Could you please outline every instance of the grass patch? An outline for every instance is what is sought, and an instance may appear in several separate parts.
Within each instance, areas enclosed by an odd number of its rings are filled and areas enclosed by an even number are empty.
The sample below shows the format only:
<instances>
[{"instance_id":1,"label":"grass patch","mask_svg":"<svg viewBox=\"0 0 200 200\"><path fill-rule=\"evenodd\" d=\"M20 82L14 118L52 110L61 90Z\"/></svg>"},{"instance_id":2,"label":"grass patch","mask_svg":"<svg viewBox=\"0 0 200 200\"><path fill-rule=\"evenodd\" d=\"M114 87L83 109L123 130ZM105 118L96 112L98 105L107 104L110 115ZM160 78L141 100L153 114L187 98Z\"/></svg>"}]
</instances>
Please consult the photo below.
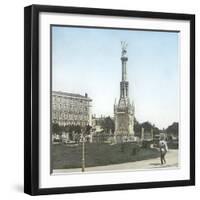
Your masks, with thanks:
<instances>
[{"instance_id":1,"label":"grass patch","mask_svg":"<svg viewBox=\"0 0 200 200\"><path fill-rule=\"evenodd\" d=\"M133 143L128 143L111 145L107 144L85 143L85 163L86 167L98 166L114 164L137 161L146 159L155 158L159 156L159 152L157 149L145 148L140 148L137 144ZM82 150L82 145L75 146L71 147L66 145L60 144L55 144L52 148L53 169L81 168Z\"/></svg>"}]
</instances>

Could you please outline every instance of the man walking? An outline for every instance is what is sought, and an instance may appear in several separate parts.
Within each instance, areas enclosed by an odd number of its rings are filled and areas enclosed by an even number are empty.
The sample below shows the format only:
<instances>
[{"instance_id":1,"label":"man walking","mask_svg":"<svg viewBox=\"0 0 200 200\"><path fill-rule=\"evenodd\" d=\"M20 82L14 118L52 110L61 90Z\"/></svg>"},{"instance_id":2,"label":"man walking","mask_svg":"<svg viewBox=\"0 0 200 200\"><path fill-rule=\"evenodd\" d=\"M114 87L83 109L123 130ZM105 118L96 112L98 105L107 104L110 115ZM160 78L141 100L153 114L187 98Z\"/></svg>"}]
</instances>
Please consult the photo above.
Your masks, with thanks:
<instances>
[{"instance_id":1,"label":"man walking","mask_svg":"<svg viewBox=\"0 0 200 200\"><path fill-rule=\"evenodd\" d=\"M165 135L163 134L161 134L159 143L160 153L161 165L166 164L166 161L165 156L168 150L167 142L165 140Z\"/></svg>"}]
</instances>

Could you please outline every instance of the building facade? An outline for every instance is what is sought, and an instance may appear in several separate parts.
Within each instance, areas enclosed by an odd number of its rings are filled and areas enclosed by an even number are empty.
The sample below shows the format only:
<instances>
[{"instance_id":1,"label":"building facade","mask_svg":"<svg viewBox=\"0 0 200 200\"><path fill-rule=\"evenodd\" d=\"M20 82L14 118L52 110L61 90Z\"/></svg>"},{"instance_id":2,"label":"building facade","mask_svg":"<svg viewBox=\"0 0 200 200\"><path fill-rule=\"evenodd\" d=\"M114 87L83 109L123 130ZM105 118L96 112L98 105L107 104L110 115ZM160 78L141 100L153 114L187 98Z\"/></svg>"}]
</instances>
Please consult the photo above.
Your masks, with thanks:
<instances>
[{"instance_id":1,"label":"building facade","mask_svg":"<svg viewBox=\"0 0 200 200\"><path fill-rule=\"evenodd\" d=\"M134 138L134 106L133 101L131 105L130 101L129 94L129 83L127 79L127 62L128 60L126 46L127 48L127 43L122 42L122 52L121 56L122 68L122 79L120 83L120 97L118 102L115 101L114 108L115 131L115 135L118 141L119 140L124 140L122 139L133 140Z\"/></svg>"},{"instance_id":2,"label":"building facade","mask_svg":"<svg viewBox=\"0 0 200 200\"><path fill-rule=\"evenodd\" d=\"M53 91L52 94L52 123L55 123L61 126L75 125L79 125L83 127L87 125L91 125L91 105L92 99L88 97L87 93L84 95L69 93L57 91Z\"/></svg>"}]
</instances>

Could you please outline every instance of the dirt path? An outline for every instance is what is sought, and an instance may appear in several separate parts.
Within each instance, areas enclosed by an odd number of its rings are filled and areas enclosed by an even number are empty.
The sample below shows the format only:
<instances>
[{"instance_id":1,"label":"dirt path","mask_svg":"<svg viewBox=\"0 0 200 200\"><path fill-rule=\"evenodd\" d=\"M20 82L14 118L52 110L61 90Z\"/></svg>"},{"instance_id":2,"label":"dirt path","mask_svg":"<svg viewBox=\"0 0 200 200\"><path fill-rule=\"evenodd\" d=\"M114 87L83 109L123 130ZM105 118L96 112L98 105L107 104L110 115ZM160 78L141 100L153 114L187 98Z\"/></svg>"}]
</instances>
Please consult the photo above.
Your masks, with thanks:
<instances>
[{"instance_id":1,"label":"dirt path","mask_svg":"<svg viewBox=\"0 0 200 200\"><path fill-rule=\"evenodd\" d=\"M139 161L134 162L130 162L119 164L115 164L103 166L91 167L85 168L85 172L96 171L103 171L122 170L130 170L134 169L138 170L142 169L169 168L173 168L178 167L178 150L169 150L167 154L166 153L166 158L167 164L163 165L160 164L160 158L157 158ZM63 169L53 170L53 173L58 174L68 173L73 172L81 172L81 168L76 168L74 169Z\"/></svg>"}]
</instances>

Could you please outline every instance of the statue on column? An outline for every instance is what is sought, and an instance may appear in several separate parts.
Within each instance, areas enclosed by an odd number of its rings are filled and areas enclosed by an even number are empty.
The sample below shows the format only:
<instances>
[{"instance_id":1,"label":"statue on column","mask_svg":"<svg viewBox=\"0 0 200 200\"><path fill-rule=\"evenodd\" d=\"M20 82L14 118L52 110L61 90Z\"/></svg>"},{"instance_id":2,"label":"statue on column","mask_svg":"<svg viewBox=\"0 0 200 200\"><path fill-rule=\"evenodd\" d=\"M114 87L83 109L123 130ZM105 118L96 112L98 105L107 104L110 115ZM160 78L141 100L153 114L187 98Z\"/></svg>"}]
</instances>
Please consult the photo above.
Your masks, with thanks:
<instances>
[{"instance_id":1,"label":"statue on column","mask_svg":"<svg viewBox=\"0 0 200 200\"><path fill-rule=\"evenodd\" d=\"M122 53L122 57L126 56L128 43L124 42L126 41L121 41Z\"/></svg>"}]
</instances>

